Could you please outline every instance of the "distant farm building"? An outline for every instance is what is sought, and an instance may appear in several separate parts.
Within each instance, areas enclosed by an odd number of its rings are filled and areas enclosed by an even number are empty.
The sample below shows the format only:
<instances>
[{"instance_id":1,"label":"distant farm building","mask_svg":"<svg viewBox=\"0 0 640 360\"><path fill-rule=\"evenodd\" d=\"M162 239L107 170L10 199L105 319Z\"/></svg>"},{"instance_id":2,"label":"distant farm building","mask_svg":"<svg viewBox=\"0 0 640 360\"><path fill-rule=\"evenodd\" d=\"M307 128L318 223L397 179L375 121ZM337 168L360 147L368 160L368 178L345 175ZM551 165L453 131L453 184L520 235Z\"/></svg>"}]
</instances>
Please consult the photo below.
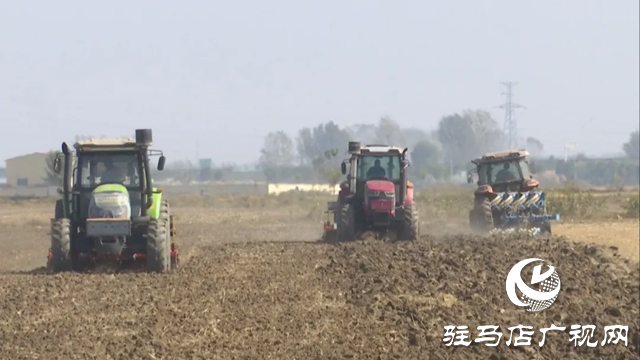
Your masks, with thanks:
<instances>
[{"instance_id":1,"label":"distant farm building","mask_svg":"<svg viewBox=\"0 0 640 360\"><path fill-rule=\"evenodd\" d=\"M15 186L32 186L45 185L47 173L46 170L46 163L47 153L43 152L37 152L12 158L6 160L6 181L8 185Z\"/></svg>"}]
</instances>

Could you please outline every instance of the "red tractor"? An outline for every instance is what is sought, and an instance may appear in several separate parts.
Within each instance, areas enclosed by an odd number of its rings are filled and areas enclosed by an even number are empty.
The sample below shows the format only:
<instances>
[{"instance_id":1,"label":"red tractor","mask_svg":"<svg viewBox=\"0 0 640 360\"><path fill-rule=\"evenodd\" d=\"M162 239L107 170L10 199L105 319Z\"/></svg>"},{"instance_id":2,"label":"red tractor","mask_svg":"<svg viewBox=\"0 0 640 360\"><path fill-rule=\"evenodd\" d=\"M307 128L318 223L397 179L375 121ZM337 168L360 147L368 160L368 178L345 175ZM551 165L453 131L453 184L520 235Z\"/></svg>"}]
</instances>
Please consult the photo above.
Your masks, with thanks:
<instances>
[{"instance_id":1,"label":"red tractor","mask_svg":"<svg viewBox=\"0 0 640 360\"><path fill-rule=\"evenodd\" d=\"M342 162L341 171L343 175L347 175L347 179L341 183L337 202L329 202L328 214L333 214L334 225L329 220L325 225L325 239L336 238L340 242L355 240L360 232L367 231L395 231L399 240L416 240L419 235L418 211L414 199L414 186L407 178L407 169L410 163L406 158L407 149L383 145L367 145L363 146L358 142L349 142L349 148L350 158ZM351 166L347 172L347 162Z\"/></svg>"}]
</instances>

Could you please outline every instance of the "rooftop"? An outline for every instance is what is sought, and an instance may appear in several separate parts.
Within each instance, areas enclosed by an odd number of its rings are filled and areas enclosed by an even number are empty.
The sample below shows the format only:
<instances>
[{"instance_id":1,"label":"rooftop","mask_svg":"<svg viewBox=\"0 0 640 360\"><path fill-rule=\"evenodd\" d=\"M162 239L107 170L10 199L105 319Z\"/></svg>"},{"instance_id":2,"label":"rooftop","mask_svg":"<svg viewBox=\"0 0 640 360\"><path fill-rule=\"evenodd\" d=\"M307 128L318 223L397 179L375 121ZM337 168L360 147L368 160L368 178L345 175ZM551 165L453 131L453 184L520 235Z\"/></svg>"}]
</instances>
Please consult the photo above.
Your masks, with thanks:
<instances>
[{"instance_id":1,"label":"rooftop","mask_svg":"<svg viewBox=\"0 0 640 360\"><path fill-rule=\"evenodd\" d=\"M372 153L383 152L387 152L390 150L397 150L398 152L402 152L403 148L387 145L369 144L361 147L361 151L363 150L367 150Z\"/></svg>"},{"instance_id":2,"label":"rooftop","mask_svg":"<svg viewBox=\"0 0 640 360\"><path fill-rule=\"evenodd\" d=\"M529 152L527 150L523 149L513 149L511 150L506 150L491 152L487 153L482 156L482 158L492 158L513 157L524 157L529 156Z\"/></svg>"},{"instance_id":3,"label":"rooftop","mask_svg":"<svg viewBox=\"0 0 640 360\"><path fill-rule=\"evenodd\" d=\"M6 159L5 161L9 161L21 158L26 157L37 155L46 155L50 152L46 151L43 151L45 152L35 152L28 154L21 155Z\"/></svg>"},{"instance_id":4,"label":"rooftop","mask_svg":"<svg viewBox=\"0 0 640 360\"><path fill-rule=\"evenodd\" d=\"M83 146L123 146L123 145L127 146L131 146L136 145L135 139L127 138L123 138L117 139L93 139L79 140L75 143L74 147Z\"/></svg>"}]
</instances>

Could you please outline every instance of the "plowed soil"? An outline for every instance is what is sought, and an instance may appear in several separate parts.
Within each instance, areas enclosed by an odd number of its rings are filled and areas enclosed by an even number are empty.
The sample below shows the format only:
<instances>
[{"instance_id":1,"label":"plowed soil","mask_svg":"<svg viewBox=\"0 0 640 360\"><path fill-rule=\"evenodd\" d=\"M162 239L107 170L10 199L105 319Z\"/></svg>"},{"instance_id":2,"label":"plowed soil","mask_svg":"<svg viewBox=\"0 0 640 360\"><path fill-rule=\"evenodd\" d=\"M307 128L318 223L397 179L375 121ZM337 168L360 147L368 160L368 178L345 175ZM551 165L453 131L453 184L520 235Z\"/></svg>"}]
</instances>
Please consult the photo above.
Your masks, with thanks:
<instances>
[{"instance_id":1,"label":"plowed soil","mask_svg":"<svg viewBox=\"0 0 640 360\"><path fill-rule=\"evenodd\" d=\"M463 234L425 234L415 243L389 242L373 239L338 245L318 243L320 224L311 221L298 209L280 209L277 214L249 209L216 210L187 207L174 207L181 246L181 268L167 275L139 273L42 274L48 243L48 217L53 208L49 206L6 206L0 213L0 222L3 232L0 242L0 353L3 359L423 359L552 359L577 358L622 359L639 358L639 263L612 250L559 238L533 240L516 236L481 237ZM534 256L555 265L563 285L557 300L551 307L535 315L515 306L506 298L505 281L509 269L519 261ZM474 343L469 346L444 346L443 337L446 325L467 325L474 340L479 325L499 325L503 335L497 347ZM572 324L595 325L596 347L574 346L569 331ZM512 325L532 326L534 332L530 346L506 346ZM628 342L600 346L606 325L629 325ZM540 328L565 325L566 331L550 331L542 348Z\"/></svg>"}]
</instances>

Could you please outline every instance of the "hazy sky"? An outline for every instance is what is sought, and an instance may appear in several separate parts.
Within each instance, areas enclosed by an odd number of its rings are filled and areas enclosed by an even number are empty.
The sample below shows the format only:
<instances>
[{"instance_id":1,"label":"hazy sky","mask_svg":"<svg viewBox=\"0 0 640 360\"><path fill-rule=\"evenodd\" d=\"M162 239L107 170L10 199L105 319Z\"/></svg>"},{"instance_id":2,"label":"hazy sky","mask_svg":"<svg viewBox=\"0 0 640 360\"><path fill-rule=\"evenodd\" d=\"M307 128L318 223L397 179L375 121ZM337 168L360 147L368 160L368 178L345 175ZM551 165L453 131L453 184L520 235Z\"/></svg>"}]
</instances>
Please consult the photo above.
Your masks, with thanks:
<instances>
[{"instance_id":1,"label":"hazy sky","mask_svg":"<svg viewBox=\"0 0 640 360\"><path fill-rule=\"evenodd\" d=\"M521 1L507 0L389 1L375 0L347 1L254 0L246 1L131 0L125 1L20 1L0 0L0 159L53 148L77 134L117 136L132 133L135 127L153 127L157 148L164 149L169 161L182 158L211 157L214 162L244 162L256 159L266 132L282 129L295 136L298 128L332 120L342 125L375 121L387 114L403 125L433 130L441 116L469 108L489 109L502 126L503 111L491 108L503 102L501 81L518 81L513 100L528 108L517 112L520 134L537 137L546 145L546 153L562 154L565 141L576 141L586 154L616 153L639 123L639 0L567 0Z\"/></svg>"}]
</instances>

